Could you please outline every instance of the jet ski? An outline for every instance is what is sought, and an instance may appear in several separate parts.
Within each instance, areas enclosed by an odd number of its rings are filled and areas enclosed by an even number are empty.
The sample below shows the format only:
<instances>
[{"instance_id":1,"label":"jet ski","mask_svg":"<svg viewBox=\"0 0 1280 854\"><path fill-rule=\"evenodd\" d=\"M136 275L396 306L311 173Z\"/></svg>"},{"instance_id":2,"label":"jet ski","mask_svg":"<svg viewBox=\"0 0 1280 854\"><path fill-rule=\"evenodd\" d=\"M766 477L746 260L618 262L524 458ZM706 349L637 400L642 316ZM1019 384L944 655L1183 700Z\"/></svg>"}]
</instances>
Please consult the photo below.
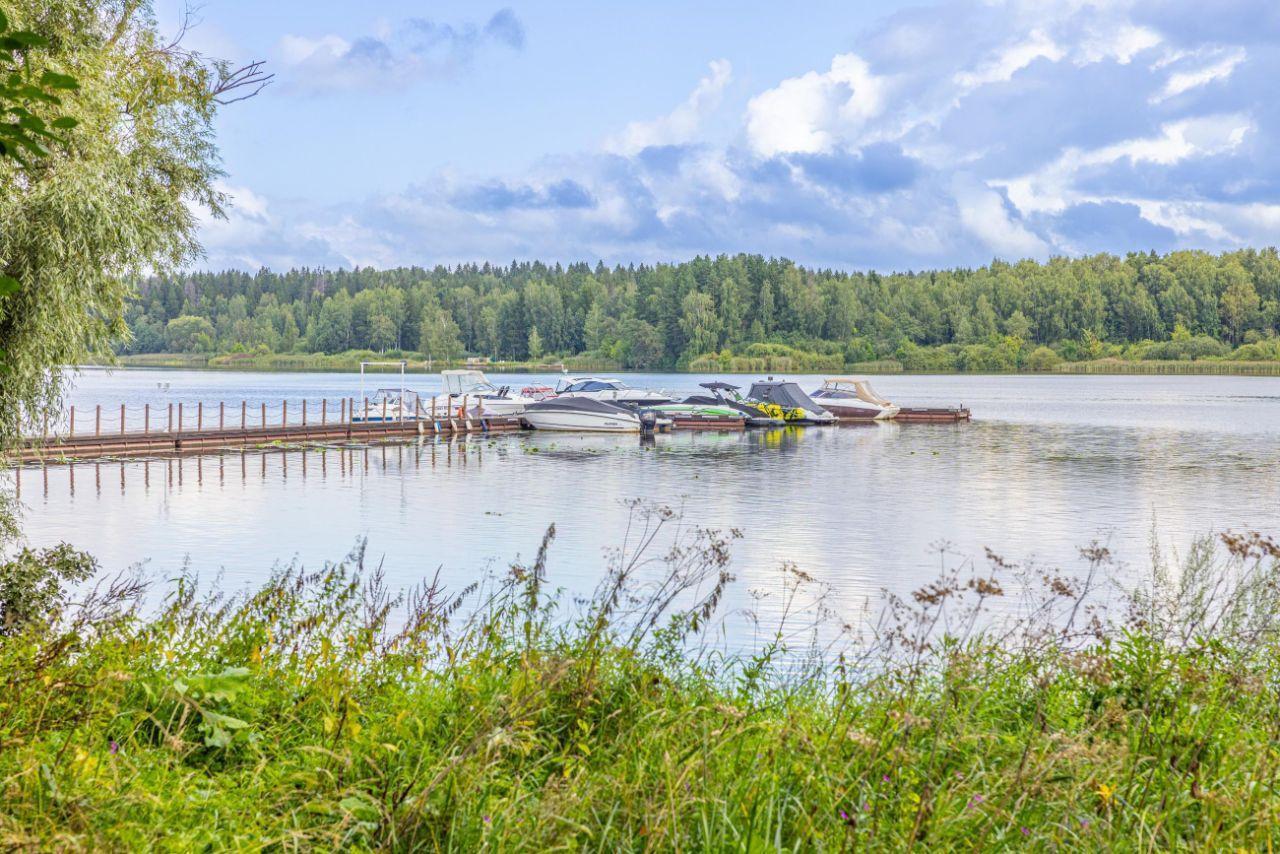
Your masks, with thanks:
<instances>
[{"instance_id":1,"label":"jet ski","mask_svg":"<svg viewBox=\"0 0 1280 854\"><path fill-rule=\"evenodd\" d=\"M727 407L743 415L747 427L776 427L785 425L785 421L781 414L767 411L767 407L747 401L738 392L738 386L722 382L700 383L700 387L708 390L709 394L693 395L685 398L684 403L688 404Z\"/></svg>"}]
</instances>

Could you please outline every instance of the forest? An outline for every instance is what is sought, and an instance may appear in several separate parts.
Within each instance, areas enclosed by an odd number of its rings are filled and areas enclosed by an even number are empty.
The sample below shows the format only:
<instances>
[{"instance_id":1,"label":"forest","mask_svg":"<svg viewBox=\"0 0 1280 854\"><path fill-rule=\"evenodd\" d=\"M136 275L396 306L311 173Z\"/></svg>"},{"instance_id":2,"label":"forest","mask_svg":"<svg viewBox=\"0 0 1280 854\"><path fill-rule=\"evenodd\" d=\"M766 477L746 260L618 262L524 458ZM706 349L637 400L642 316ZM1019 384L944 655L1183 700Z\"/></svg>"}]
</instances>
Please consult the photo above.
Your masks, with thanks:
<instances>
[{"instance_id":1,"label":"forest","mask_svg":"<svg viewBox=\"0 0 1280 854\"><path fill-rule=\"evenodd\" d=\"M468 356L517 361L586 355L629 369L730 368L736 358L786 353L815 356L823 367L893 359L909 370L1047 370L1062 362L1104 358L1280 360L1280 253L1268 247L1214 255L1206 252L1138 253L991 264L980 268L882 274L805 268L790 261L753 255L698 257L683 263L619 266L522 262L426 268L205 272L143 280L126 312L131 336L118 345L119 354L412 352L442 362Z\"/></svg>"}]
</instances>

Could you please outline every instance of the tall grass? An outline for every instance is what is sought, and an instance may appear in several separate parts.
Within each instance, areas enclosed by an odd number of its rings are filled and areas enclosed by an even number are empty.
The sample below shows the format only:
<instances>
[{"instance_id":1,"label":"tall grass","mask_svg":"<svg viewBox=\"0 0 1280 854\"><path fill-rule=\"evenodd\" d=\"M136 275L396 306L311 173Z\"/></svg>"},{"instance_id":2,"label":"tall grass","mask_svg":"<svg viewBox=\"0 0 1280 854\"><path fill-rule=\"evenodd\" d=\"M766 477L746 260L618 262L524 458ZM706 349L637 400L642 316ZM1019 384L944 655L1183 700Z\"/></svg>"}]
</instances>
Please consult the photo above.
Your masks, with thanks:
<instances>
[{"instance_id":1,"label":"tall grass","mask_svg":"<svg viewBox=\"0 0 1280 854\"><path fill-rule=\"evenodd\" d=\"M580 602L553 592L554 527L531 563L465 589L445 592L435 581L396 595L360 552L316 571L282 567L257 591L228 596L186 574L170 584L160 605L144 607L144 589L127 577L70 595L0 636L0 664L10 683L0 695L0 847L507 850L901 850L1242 848L1266 851L1276 841L1280 760L1280 545L1256 534L1201 541L1180 561L1157 555L1153 577L1123 593L1113 590L1114 563L1104 547L1086 548L1080 572L1065 574L1010 563L997 555L951 567L934 583L854 620L832 612L820 586L796 567L783 567L770 612L786 617L761 627L759 648L734 656L719 638L734 533L687 528L670 509L636 506L626 540L609 558L596 594Z\"/></svg>"}]
</instances>

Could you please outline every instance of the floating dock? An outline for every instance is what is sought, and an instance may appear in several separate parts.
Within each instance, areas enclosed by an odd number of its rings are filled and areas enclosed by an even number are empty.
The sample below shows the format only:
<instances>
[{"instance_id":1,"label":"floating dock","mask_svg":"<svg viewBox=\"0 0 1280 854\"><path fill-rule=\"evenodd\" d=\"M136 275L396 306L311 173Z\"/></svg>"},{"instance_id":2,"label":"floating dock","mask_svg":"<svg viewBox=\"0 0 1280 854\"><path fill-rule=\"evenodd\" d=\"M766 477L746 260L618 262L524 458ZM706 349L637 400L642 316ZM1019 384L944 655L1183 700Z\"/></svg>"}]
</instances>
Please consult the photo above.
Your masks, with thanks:
<instances>
[{"instance_id":1,"label":"floating dock","mask_svg":"<svg viewBox=\"0 0 1280 854\"><path fill-rule=\"evenodd\" d=\"M77 421L77 410L71 406L67 423L51 431L46 425L39 436L26 437L10 455L19 462L167 454L278 443L342 441L367 442L390 438L423 435L504 432L523 429L518 416L491 417L465 410L433 413L419 408L421 415L398 418L367 404L362 412L350 398L339 401L281 401L279 406L258 402L251 407L246 401L229 408L224 402L213 406L177 404L158 407L111 408L95 407L90 418Z\"/></svg>"},{"instance_id":2,"label":"floating dock","mask_svg":"<svg viewBox=\"0 0 1280 854\"><path fill-rule=\"evenodd\" d=\"M901 408L893 420L897 422L942 423L967 421L971 420L971 411L964 406L952 409L948 408Z\"/></svg>"}]
</instances>

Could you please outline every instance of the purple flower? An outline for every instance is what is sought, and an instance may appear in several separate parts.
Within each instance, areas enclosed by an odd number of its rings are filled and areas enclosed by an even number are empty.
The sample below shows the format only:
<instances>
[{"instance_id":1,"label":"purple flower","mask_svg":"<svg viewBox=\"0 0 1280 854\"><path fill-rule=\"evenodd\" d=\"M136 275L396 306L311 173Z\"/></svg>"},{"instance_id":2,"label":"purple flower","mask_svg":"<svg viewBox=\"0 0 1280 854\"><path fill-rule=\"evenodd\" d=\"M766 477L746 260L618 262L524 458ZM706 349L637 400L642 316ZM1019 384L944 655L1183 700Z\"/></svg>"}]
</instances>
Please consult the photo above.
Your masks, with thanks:
<instances>
[{"instance_id":1,"label":"purple flower","mask_svg":"<svg viewBox=\"0 0 1280 854\"><path fill-rule=\"evenodd\" d=\"M1021 830L1022 835L1027 836L1029 836L1029 829L1025 827L1022 827Z\"/></svg>"},{"instance_id":2,"label":"purple flower","mask_svg":"<svg viewBox=\"0 0 1280 854\"><path fill-rule=\"evenodd\" d=\"M977 794L973 796L968 804L969 808L974 808L983 803L984 799L981 794Z\"/></svg>"},{"instance_id":3,"label":"purple flower","mask_svg":"<svg viewBox=\"0 0 1280 854\"><path fill-rule=\"evenodd\" d=\"M871 811L871 806L869 802L868 803L864 803L863 808L864 812L868 812Z\"/></svg>"},{"instance_id":4,"label":"purple flower","mask_svg":"<svg viewBox=\"0 0 1280 854\"><path fill-rule=\"evenodd\" d=\"M119 750L119 745L115 740L111 740L109 747L110 754L117 754Z\"/></svg>"},{"instance_id":5,"label":"purple flower","mask_svg":"<svg viewBox=\"0 0 1280 854\"><path fill-rule=\"evenodd\" d=\"M887 783L890 782L890 777L887 773L882 776L882 781Z\"/></svg>"},{"instance_id":6,"label":"purple flower","mask_svg":"<svg viewBox=\"0 0 1280 854\"><path fill-rule=\"evenodd\" d=\"M491 818L488 814L483 816L483 821L485 824L489 824L491 822Z\"/></svg>"},{"instance_id":7,"label":"purple flower","mask_svg":"<svg viewBox=\"0 0 1280 854\"><path fill-rule=\"evenodd\" d=\"M1090 823L1088 819L1084 819L1080 819L1080 824L1082 829L1088 829Z\"/></svg>"},{"instance_id":8,"label":"purple flower","mask_svg":"<svg viewBox=\"0 0 1280 854\"><path fill-rule=\"evenodd\" d=\"M847 821L849 817L847 812L845 810L841 810L839 814L841 819Z\"/></svg>"}]
</instances>

